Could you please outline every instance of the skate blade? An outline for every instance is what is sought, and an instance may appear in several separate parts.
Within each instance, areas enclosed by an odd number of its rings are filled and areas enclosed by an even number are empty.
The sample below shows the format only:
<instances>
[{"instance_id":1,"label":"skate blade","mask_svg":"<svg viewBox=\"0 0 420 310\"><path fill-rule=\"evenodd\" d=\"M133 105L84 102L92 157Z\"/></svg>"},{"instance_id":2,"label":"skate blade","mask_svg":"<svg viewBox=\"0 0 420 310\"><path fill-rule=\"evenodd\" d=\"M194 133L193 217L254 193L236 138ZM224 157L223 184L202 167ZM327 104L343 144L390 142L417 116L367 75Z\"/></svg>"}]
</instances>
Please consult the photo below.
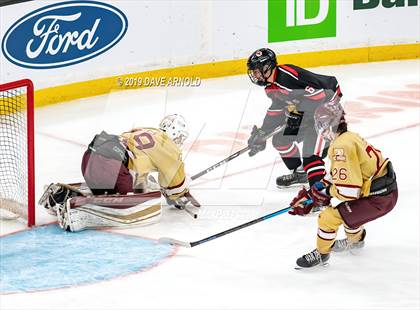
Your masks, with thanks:
<instances>
[{"instance_id":1,"label":"skate blade","mask_svg":"<svg viewBox=\"0 0 420 310\"><path fill-rule=\"evenodd\" d=\"M311 267L305 267L295 266L294 269L297 270L317 270L321 268L326 268L330 265L329 264L328 262L324 262L326 263L319 264L315 266Z\"/></svg>"},{"instance_id":2,"label":"skate blade","mask_svg":"<svg viewBox=\"0 0 420 310\"><path fill-rule=\"evenodd\" d=\"M297 187L305 186L309 184L307 183L294 183L296 184L292 184L288 186L283 186L277 185L275 186L279 189L289 189L287 188L295 189Z\"/></svg>"},{"instance_id":3,"label":"skate blade","mask_svg":"<svg viewBox=\"0 0 420 310\"><path fill-rule=\"evenodd\" d=\"M363 249L363 247L361 248L354 248L348 249L348 251L350 254L351 255L356 256L360 255Z\"/></svg>"},{"instance_id":4,"label":"skate blade","mask_svg":"<svg viewBox=\"0 0 420 310\"><path fill-rule=\"evenodd\" d=\"M337 249L332 248L331 251L335 253L348 253L352 255L359 255L362 250L364 249L364 246L360 247L349 247Z\"/></svg>"}]
</instances>

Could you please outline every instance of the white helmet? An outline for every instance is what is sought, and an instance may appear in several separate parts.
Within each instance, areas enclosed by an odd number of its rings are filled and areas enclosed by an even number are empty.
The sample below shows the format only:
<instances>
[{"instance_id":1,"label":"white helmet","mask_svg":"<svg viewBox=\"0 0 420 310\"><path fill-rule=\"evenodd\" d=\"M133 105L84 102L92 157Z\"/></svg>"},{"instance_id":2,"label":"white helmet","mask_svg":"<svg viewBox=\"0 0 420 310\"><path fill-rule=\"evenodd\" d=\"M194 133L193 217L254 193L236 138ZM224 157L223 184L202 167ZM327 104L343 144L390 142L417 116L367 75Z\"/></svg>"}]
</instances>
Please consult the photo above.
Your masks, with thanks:
<instances>
[{"instance_id":1,"label":"white helmet","mask_svg":"<svg viewBox=\"0 0 420 310\"><path fill-rule=\"evenodd\" d=\"M180 115L176 114L165 116L160 123L159 128L167 134L178 146L182 146L182 145L188 136L188 129L184 118Z\"/></svg>"}]
</instances>

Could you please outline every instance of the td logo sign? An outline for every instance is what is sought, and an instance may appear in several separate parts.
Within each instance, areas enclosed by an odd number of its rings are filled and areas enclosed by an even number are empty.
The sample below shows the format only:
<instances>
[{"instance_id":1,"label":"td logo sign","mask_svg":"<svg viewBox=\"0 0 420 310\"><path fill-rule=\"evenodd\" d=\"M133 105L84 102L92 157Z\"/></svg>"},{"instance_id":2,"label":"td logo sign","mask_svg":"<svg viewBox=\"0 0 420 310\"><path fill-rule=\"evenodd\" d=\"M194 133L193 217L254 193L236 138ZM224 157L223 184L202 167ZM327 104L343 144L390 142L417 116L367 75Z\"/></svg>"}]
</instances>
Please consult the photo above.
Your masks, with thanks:
<instances>
[{"instance_id":1,"label":"td logo sign","mask_svg":"<svg viewBox=\"0 0 420 310\"><path fill-rule=\"evenodd\" d=\"M336 37L336 0L268 0L268 42L278 42L307 39L329 37Z\"/></svg>"}]
</instances>

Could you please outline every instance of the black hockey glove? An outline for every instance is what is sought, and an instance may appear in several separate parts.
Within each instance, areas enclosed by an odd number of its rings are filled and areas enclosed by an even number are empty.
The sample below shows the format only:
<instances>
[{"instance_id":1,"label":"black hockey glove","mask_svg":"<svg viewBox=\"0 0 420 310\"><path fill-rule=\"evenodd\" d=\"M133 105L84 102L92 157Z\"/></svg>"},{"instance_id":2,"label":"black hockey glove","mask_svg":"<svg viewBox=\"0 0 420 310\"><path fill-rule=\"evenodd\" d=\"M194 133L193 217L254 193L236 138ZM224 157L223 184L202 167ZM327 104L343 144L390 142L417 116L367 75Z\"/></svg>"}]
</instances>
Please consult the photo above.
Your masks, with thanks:
<instances>
[{"instance_id":1,"label":"black hockey glove","mask_svg":"<svg viewBox=\"0 0 420 310\"><path fill-rule=\"evenodd\" d=\"M249 156L251 157L258 153L258 152L263 151L266 147L266 141L263 137L267 134L265 132L254 125L254 126L252 130L250 138L248 140L248 146L250 147Z\"/></svg>"}]
</instances>

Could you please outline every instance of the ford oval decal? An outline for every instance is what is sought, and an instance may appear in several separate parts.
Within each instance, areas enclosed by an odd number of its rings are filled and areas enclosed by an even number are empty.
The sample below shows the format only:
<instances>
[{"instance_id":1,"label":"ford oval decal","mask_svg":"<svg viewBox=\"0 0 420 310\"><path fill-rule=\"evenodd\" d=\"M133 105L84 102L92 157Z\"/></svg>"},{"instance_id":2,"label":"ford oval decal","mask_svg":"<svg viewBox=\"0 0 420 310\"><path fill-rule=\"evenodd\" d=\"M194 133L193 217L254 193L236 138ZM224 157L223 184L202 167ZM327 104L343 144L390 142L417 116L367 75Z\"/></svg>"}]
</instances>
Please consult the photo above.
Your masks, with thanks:
<instances>
[{"instance_id":1,"label":"ford oval decal","mask_svg":"<svg viewBox=\"0 0 420 310\"><path fill-rule=\"evenodd\" d=\"M6 58L16 65L28 68L42 69L63 67L82 62L102 54L120 41L127 31L128 23L126 16L117 8L108 4L94 1L70 1L51 5L41 8L26 15L13 24L6 33L2 41L2 51Z\"/></svg>"}]
</instances>

